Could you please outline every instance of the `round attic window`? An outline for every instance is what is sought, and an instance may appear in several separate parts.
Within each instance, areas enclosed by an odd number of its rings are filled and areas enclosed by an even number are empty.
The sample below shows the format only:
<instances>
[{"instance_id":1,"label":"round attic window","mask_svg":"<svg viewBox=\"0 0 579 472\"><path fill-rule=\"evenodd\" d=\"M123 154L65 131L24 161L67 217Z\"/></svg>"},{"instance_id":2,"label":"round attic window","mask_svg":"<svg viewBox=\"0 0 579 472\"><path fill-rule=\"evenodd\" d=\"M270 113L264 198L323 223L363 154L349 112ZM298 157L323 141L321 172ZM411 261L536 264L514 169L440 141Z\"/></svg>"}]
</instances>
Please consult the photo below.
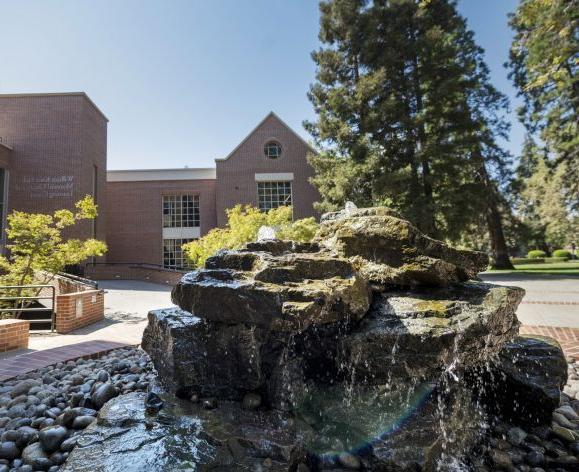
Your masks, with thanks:
<instances>
[{"instance_id":1,"label":"round attic window","mask_svg":"<svg viewBox=\"0 0 579 472\"><path fill-rule=\"evenodd\" d=\"M270 141L265 144L264 148L264 152L265 156L271 159L276 159L280 157L282 152L282 148L280 144L278 142L274 141Z\"/></svg>"}]
</instances>

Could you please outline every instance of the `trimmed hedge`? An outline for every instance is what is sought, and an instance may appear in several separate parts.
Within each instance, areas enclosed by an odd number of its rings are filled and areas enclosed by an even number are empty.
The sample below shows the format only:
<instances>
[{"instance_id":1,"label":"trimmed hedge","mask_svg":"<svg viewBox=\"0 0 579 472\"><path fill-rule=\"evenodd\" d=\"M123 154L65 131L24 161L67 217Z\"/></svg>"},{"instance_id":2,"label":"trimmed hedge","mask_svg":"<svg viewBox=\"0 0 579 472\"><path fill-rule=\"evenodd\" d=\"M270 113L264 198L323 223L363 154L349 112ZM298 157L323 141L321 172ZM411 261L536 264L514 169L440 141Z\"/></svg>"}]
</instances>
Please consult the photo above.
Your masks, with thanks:
<instances>
[{"instance_id":1,"label":"trimmed hedge","mask_svg":"<svg viewBox=\"0 0 579 472\"><path fill-rule=\"evenodd\" d=\"M541 258L511 258L511 262L515 265L535 264L548 263L560 263L565 262L569 259L562 257L545 257Z\"/></svg>"},{"instance_id":2,"label":"trimmed hedge","mask_svg":"<svg viewBox=\"0 0 579 472\"><path fill-rule=\"evenodd\" d=\"M511 258L511 262L515 265L534 264L540 263L544 263L545 262L545 258Z\"/></svg>"},{"instance_id":3,"label":"trimmed hedge","mask_svg":"<svg viewBox=\"0 0 579 472\"><path fill-rule=\"evenodd\" d=\"M550 257L543 260L548 263L558 263L565 262L569 259L565 257Z\"/></svg>"},{"instance_id":4,"label":"trimmed hedge","mask_svg":"<svg viewBox=\"0 0 579 472\"><path fill-rule=\"evenodd\" d=\"M546 257L547 254L544 251L540 250L532 250L528 252L527 257L533 259Z\"/></svg>"},{"instance_id":5,"label":"trimmed hedge","mask_svg":"<svg viewBox=\"0 0 579 472\"><path fill-rule=\"evenodd\" d=\"M572 254L570 251L562 249L558 249L558 250L553 251L552 255L556 258L563 258L567 260L572 258Z\"/></svg>"}]
</instances>

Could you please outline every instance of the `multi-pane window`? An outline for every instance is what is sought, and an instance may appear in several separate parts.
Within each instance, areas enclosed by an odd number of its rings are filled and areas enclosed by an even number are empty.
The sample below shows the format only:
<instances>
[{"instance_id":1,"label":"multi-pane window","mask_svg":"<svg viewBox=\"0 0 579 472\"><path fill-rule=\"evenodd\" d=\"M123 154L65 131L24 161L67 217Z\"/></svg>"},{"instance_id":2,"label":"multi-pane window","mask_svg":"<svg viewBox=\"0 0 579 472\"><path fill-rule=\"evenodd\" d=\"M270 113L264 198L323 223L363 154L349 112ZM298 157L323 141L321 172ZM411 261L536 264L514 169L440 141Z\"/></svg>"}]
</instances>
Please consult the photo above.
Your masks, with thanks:
<instances>
[{"instance_id":1,"label":"multi-pane window","mask_svg":"<svg viewBox=\"0 0 579 472\"><path fill-rule=\"evenodd\" d=\"M163 227L167 228L190 227L200 227L199 195L165 195L163 198Z\"/></svg>"},{"instance_id":2,"label":"multi-pane window","mask_svg":"<svg viewBox=\"0 0 579 472\"><path fill-rule=\"evenodd\" d=\"M283 206L292 206L292 186L291 181L273 181L271 182L258 182L258 197L259 209L262 211L266 211Z\"/></svg>"},{"instance_id":3,"label":"multi-pane window","mask_svg":"<svg viewBox=\"0 0 579 472\"><path fill-rule=\"evenodd\" d=\"M191 239L163 239L163 267L170 269L182 269L187 268L187 264L183 254L182 245L193 240Z\"/></svg>"}]
</instances>

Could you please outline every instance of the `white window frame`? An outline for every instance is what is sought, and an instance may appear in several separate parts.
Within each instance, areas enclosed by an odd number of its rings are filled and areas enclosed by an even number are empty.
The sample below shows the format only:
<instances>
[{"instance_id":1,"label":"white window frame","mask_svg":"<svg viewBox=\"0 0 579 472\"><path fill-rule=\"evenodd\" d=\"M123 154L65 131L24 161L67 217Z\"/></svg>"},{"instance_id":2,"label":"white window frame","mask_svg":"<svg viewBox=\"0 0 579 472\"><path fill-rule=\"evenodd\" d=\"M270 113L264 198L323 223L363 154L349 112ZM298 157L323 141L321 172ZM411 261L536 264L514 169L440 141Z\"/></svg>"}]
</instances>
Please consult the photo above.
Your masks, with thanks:
<instances>
[{"instance_id":1,"label":"white window frame","mask_svg":"<svg viewBox=\"0 0 579 472\"><path fill-rule=\"evenodd\" d=\"M294 199L293 194L293 182L290 180L281 180L271 181L257 181L257 196L258 208L263 212L283 206L293 206ZM267 188L264 188L269 186L271 191L269 196L273 197L273 188L270 188L275 184L279 188L279 184L285 184L289 185L289 197L290 201L289 203L281 201L278 197L275 201L271 198L269 202L270 204L268 209L264 204L263 208L261 198L263 196L267 197Z\"/></svg>"},{"instance_id":2,"label":"white window frame","mask_svg":"<svg viewBox=\"0 0 579 472\"><path fill-rule=\"evenodd\" d=\"M199 228L201 219L200 210L200 199L198 194L166 194L162 196L162 228ZM185 212L184 199L189 197L191 201L192 214L190 220L184 218L187 213ZM173 204L169 207L170 211L167 215L165 211L166 204ZM168 216L169 222L166 222L166 216Z\"/></svg>"},{"instance_id":3,"label":"white window frame","mask_svg":"<svg viewBox=\"0 0 579 472\"><path fill-rule=\"evenodd\" d=\"M189 238L176 239L174 238L163 238L162 243L162 266L167 269L178 270L187 269L186 259L183 254L182 246L187 243L195 239ZM166 241L171 241L175 245L172 249L175 254L178 247L180 254L180 259L175 255L175 264L170 264L166 263L166 253L168 258L170 251L165 250L166 246Z\"/></svg>"}]
</instances>

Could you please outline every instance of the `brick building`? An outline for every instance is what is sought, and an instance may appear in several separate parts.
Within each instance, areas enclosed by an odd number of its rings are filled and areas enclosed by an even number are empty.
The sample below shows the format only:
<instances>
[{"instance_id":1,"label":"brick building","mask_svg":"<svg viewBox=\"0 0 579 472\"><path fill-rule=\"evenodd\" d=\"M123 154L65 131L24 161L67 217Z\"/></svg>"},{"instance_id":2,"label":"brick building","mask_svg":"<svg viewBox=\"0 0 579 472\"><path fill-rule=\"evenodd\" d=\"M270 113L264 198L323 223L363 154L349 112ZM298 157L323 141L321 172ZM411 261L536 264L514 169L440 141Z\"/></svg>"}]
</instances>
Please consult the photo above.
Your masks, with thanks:
<instances>
[{"instance_id":1,"label":"brick building","mask_svg":"<svg viewBox=\"0 0 579 472\"><path fill-rule=\"evenodd\" d=\"M216 160L216 168L197 168L106 171L106 145L107 119L84 93L64 93L60 94L34 94L0 95L0 207L3 224L7 213L14 209L37 212L50 212L60 208L71 208L75 202L87 194L94 195L99 206L99 216L96 223L84 223L71 236L94 237L106 240L109 250L105 257L106 263L151 264L177 269L183 266L181 247L183 243L204 235L211 229L226 223L226 210L239 203L250 204L265 210L283 205L293 205L294 219L315 215L313 204L318 198L318 193L308 180L314 172L307 162L307 154L312 151L308 144L272 112L268 114L228 156Z\"/></svg>"},{"instance_id":2,"label":"brick building","mask_svg":"<svg viewBox=\"0 0 579 472\"><path fill-rule=\"evenodd\" d=\"M0 95L0 206L2 210L2 228L5 223L6 214L14 210L42 213L50 213L61 208L73 208L74 203L86 195L93 195L100 209L99 217L94 221L84 221L67 233L72 237L87 237L106 238L106 208L104 196L106 181L107 119L85 93L60 93L56 94L28 94ZM6 235L2 230L2 243Z\"/></svg>"}]
</instances>

